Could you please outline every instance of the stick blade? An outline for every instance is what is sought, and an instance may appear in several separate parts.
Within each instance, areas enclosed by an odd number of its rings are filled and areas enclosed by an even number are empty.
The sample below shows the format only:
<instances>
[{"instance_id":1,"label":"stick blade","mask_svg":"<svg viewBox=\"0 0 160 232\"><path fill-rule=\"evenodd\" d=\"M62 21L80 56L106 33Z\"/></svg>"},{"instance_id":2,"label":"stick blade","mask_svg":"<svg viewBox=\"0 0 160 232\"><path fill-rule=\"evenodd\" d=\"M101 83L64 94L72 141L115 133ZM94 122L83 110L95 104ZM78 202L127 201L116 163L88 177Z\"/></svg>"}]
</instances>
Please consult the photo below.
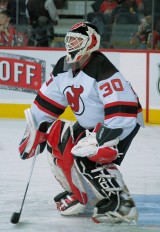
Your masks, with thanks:
<instances>
[{"instance_id":1,"label":"stick blade","mask_svg":"<svg viewBox=\"0 0 160 232\"><path fill-rule=\"evenodd\" d=\"M12 215L12 216L10 220L11 223L16 224L19 222L20 217L20 213L16 213L15 211Z\"/></svg>"}]
</instances>

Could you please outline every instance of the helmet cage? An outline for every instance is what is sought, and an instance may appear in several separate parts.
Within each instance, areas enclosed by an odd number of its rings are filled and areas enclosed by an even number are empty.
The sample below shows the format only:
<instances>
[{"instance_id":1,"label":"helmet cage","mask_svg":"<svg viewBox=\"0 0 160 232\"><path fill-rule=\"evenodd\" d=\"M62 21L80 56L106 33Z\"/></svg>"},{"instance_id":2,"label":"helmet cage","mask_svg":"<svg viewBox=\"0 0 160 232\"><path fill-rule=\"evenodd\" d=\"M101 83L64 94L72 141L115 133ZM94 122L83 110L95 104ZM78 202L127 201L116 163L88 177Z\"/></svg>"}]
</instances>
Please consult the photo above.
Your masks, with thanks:
<instances>
[{"instance_id":1,"label":"helmet cage","mask_svg":"<svg viewBox=\"0 0 160 232\"><path fill-rule=\"evenodd\" d=\"M75 30L75 32L73 31L69 31L66 35L64 42L65 42L65 46L67 51L67 62L69 63L73 63L78 61L86 54L88 54L94 51L99 49L100 41L100 35L92 28L88 25L84 23L83 26L84 27L88 27L81 33Z\"/></svg>"},{"instance_id":2,"label":"helmet cage","mask_svg":"<svg viewBox=\"0 0 160 232\"><path fill-rule=\"evenodd\" d=\"M83 35L79 33L69 32L68 32L65 38L65 45L67 52L72 52L74 51L83 49L86 45L88 41L88 36Z\"/></svg>"}]
</instances>

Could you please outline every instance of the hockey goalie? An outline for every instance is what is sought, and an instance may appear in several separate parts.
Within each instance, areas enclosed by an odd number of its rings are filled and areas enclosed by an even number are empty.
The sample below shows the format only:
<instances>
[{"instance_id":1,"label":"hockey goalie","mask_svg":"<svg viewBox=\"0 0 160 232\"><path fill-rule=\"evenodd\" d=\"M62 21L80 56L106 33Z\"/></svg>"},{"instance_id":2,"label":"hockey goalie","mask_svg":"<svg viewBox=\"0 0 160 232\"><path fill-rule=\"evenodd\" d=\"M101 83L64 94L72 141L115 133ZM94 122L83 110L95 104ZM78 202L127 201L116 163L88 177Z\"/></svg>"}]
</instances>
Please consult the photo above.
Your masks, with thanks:
<instances>
[{"instance_id":1,"label":"hockey goalie","mask_svg":"<svg viewBox=\"0 0 160 232\"><path fill-rule=\"evenodd\" d=\"M93 221L97 223L129 223L136 222L138 218L138 214L135 203L124 182L122 175L118 169L123 159L139 129L143 124L142 110L137 96L130 85L119 71L109 60L109 59L98 50L100 45L100 36L95 26L87 22L80 22L72 27L65 37L66 56L60 58L54 68L52 74L51 79L45 82L39 91L30 109L27 110L29 116L27 120L27 127L23 138L19 147L21 159L27 159L33 157L37 146L40 146L40 153L42 153L46 145L50 166L53 173L58 182L62 186L63 191L54 197L55 204L60 214L66 216L77 215L87 211L88 207L91 207ZM63 113L68 105L73 112L76 120L74 121L62 120L58 117Z\"/></svg>"}]
</instances>

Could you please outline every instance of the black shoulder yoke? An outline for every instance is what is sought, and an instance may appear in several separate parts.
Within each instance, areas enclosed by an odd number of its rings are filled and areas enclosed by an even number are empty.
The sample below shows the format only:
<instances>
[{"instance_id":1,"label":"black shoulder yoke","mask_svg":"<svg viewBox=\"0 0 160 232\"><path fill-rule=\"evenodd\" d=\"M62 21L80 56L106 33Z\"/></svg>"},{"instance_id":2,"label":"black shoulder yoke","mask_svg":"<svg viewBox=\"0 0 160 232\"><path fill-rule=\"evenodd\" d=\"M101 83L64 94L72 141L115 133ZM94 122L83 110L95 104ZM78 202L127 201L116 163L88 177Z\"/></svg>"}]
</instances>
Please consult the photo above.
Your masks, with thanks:
<instances>
[{"instance_id":1,"label":"black shoulder yoke","mask_svg":"<svg viewBox=\"0 0 160 232\"><path fill-rule=\"evenodd\" d=\"M54 75L52 76L57 76L58 74L63 73L67 71L68 71L66 65L65 57L67 56L64 56L60 58L56 64L54 68L52 74Z\"/></svg>"},{"instance_id":2,"label":"black shoulder yoke","mask_svg":"<svg viewBox=\"0 0 160 232\"><path fill-rule=\"evenodd\" d=\"M109 78L117 72L119 71L117 69L111 62L103 53L96 51L97 52L93 52L91 58L90 62L86 65L83 69L84 72L91 77L96 79L97 82L104 80Z\"/></svg>"}]
</instances>

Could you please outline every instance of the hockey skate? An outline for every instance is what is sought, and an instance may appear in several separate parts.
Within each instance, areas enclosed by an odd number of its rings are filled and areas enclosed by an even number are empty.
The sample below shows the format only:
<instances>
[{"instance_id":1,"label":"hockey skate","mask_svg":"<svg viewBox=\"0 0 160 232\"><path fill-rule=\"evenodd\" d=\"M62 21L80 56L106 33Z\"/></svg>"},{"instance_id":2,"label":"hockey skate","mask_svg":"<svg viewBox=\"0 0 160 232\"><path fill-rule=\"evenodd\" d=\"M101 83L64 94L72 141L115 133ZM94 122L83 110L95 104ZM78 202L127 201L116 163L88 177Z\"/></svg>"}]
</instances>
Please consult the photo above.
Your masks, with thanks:
<instances>
[{"instance_id":1,"label":"hockey skate","mask_svg":"<svg viewBox=\"0 0 160 232\"><path fill-rule=\"evenodd\" d=\"M81 204L76 197L77 196L74 196L72 192L64 191L66 192L63 192L57 195L54 199L55 202L58 210L59 210L61 215L65 216L76 215L84 212L85 206L86 205Z\"/></svg>"},{"instance_id":2,"label":"hockey skate","mask_svg":"<svg viewBox=\"0 0 160 232\"><path fill-rule=\"evenodd\" d=\"M110 205L107 199L104 199L97 203L94 209L93 217L92 218L95 223L102 223L117 224L115 223L130 224L135 225L137 221L138 217L138 212L136 208L135 204L132 198L128 197L128 199L125 199L122 193L122 196L120 196L120 202L119 207L118 209L114 211L110 210Z\"/></svg>"}]
</instances>

